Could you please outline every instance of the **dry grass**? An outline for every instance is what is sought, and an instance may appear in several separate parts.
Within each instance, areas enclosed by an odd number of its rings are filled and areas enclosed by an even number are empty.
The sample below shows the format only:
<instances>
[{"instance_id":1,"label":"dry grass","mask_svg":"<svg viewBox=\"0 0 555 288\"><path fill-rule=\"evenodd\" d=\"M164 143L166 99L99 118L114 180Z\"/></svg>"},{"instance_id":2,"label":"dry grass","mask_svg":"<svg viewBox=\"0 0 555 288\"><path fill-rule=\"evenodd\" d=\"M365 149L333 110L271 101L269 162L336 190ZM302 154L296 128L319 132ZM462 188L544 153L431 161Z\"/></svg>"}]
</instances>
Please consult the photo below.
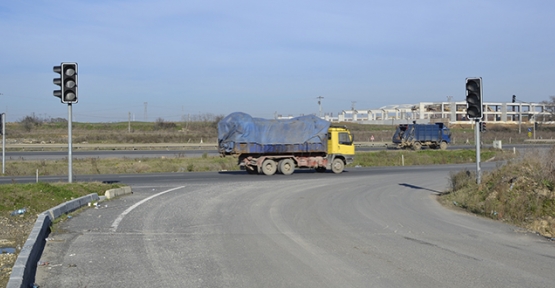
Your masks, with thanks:
<instances>
[{"instance_id":1,"label":"dry grass","mask_svg":"<svg viewBox=\"0 0 555 288\"><path fill-rule=\"evenodd\" d=\"M72 163L74 175L100 174L127 174L150 173L185 172L217 171L228 170L238 170L237 159L232 157L220 158L222 157L209 157L203 154L203 157L193 158L178 157L170 158L140 158L136 159L126 158L110 158L106 159L92 158L73 159ZM67 175L68 169L68 164L67 160L37 161L8 161L5 168L6 176L31 176L36 174L38 169L39 176L60 175Z\"/></svg>"},{"instance_id":2,"label":"dry grass","mask_svg":"<svg viewBox=\"0 0 555 288\"><path fill-rule=\"evenodd\" d=\"M503 221L533 230L547 237L555 237L555 147L548 151L535 150L510 161L506 164L491 172L483 174L481 184L476 184L475 172L463 171L451 175L449 193L441 197L440 201L446 205L455 205L474 213L494 219Z\"/></svg>"},{"instance_id":3,"label":"dry grass","mask_svg":"<svg viewBox=\"0 0 555 288\"><path fill-rule=\"evenodd\" d=\"M201 140L206 143L217 143L217 122L220 116L207 115L198 119L203 121L175 122L166 122L160 119L155 122L131 122L129 127L129 122L109 123L73 123L73 143L199 143ZM14 123L7 123L6 129L8 142L59 143L67 143L67 123L51 122L39 122L29 127L19 122ZM487 132L481 134L482 143L490 144L495 140L500 140L504 143L522 143L529 138L527 130L531 125L521 124L521 134L517 124L507 125L489 123L487 127ZM357 142L369 142L373 135L376 142L390 142L396 129L395 125L368 125L352 123L339 123L347 126L352 132ZM474 131L471 125L451 125L452 144L458 145L474 143ZM536 139L555 139L555 125L540 125L536 133Z\"/></svg>"}]
</instances>

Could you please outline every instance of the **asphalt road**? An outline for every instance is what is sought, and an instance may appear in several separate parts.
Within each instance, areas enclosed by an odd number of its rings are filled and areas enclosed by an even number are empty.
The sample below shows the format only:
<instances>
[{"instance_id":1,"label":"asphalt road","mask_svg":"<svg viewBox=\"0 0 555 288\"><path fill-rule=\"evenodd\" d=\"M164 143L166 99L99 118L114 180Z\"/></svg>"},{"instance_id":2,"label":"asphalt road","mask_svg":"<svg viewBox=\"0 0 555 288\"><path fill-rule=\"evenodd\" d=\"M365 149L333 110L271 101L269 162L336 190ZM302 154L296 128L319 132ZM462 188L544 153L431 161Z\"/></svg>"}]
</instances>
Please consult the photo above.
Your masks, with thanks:
<instances>
[{"instance_id":1,"label":"asphalt road","mask_svg":"<svg viewBox=\"0 0 555 288\"><path fill-rule=\"evenodd\" d=\"M450 171L473 168L472 164L441 166L349 169L344 174L299 172L289 176L275 175L270 177L236 172L146 175L122 175L119 179L133 186L134 194L103 203L101 209L88 209L60 225L60 231L52 234L42 258L48 265L38 267L37 282L42 287L554 287L555 243L508 225L442 207L434 197L446 187Z\"/></svg>"}]
</instances>

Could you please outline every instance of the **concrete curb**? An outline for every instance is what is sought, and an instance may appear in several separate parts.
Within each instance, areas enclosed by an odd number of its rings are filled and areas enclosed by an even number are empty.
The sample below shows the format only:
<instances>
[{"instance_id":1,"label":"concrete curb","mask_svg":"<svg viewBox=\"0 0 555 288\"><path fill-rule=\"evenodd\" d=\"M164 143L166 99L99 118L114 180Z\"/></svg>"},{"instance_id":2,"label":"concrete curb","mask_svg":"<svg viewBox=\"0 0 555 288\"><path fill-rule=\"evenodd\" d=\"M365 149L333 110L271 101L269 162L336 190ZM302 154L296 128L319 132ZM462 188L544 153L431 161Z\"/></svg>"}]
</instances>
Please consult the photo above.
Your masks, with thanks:
<instances>
[{"instance_id":1,"label":"concrete curb","mask_svg":"<svg viewBox=\"0 0 555 288\"><path fill-rule=\"evenodd\" d=\"M29 236L19 254L17 258L11 273L7 288L22 288L33 287L38 263L42 255L46 242L46 238L50 232L50 226L54 219L76 210L81 207L86 206L90 203L112 198L131 193L131 187L127 186L122 188L112 189L106 191L104 196L99 197L97 193L94 193L75 199L66 202L39 214L34 226Z\"/></svg>"},{"instance_id":2,"label":"concrete curb","mask_svg":"<svg viewBox=\"0 0 555 288\"><path fill-rule=\"evenodd\" d=\"M49 227L52 222L48 212L44 212L40 214L29 236L19 254L11 273L9 281L6 288L32 287L34 280L38 262L42 254L46 241L45 239L49 232Z\"/></svg>"},{"instance_id":3,"label":"concrete curb","mask_svg":"<svg viewBox=\"0 0 555 288\"><path fill-rule=\"evenodd\" d=\"M112 189L108 190L105 192L105 196L107 199L111 199L116 197L132 193L131 187L129 186L124 186L126 187Z\"/></svg>"}]
</instances>

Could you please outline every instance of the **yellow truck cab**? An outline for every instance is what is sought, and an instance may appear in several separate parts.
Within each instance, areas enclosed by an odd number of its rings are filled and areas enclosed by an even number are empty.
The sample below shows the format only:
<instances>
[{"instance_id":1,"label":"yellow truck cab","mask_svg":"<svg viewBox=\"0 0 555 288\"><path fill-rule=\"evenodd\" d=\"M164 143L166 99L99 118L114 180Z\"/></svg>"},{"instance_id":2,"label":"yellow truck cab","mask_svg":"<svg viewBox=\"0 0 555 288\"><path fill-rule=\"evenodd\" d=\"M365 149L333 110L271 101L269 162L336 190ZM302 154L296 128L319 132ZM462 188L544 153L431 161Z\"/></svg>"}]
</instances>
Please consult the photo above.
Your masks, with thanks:
<instances>
[{"instance_id":1,"label":"yellow truck cab","mask_svg":"<svg viewBox=\"0 0 555 288\"><path fill-rule=\"evenodd\" d=\"M336 173L341 173L343 170L345 165L353 163L355 152L355 147L353 143L354 141L353 137L349 130L345 127L331 126L328 131L327 153L329 169Z\"/></svg>"}]
</instances>

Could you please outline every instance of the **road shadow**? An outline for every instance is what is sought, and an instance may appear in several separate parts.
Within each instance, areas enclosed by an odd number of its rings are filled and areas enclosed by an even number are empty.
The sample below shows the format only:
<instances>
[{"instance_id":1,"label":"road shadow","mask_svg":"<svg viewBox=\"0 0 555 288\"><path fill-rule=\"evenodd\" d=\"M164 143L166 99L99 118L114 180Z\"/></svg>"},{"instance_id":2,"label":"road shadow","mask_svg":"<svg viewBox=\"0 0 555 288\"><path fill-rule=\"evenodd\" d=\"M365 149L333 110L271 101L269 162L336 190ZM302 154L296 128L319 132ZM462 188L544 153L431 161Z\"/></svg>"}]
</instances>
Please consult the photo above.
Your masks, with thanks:
<instances>
[{"instance_id":1,"label":"road shadow","mask_svg":"<svg viewBox=\"0 0 555 288\"><path fill-rule=\"evenodd\" d=\"M446 192L440 191L439 191L427 188L414 185L406 183L399 183L400 186L402 186L413 189L426 190L434 193L440 195L444 194Z\"/></svg>"}]
</instances>

